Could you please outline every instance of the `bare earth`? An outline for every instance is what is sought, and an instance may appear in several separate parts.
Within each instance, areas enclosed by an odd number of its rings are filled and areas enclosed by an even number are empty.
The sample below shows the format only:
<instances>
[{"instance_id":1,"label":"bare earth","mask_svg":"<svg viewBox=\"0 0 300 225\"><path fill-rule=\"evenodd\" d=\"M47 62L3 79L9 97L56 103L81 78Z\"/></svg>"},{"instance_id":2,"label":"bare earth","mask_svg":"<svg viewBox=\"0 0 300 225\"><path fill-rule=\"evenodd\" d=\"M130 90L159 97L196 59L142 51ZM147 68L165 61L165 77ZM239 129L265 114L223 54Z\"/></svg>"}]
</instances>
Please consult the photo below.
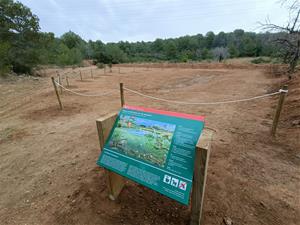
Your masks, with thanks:
<instances>
[{"instance_id":1,"label":"bare earth","mask_svg":"<svg viewBox=\"0 0 300 225\"><path fill-rule=\"evenodd\" d=\"M133 182L128 182L117 202L108 200L103 169L96 165L99 149L95 123L97 118L120 108L120 102L118 90L111 95L100 97L83 97L64 92L61 97L65 110L59 111L50 78L56 72L50 68L46 76L37 79L29 78L20 78L13 80L1 80L0 107L0 224L97 224L101 225L134 224L188 224L190 209L172 200ZM223 224L224 218L230 218L234 224L258 224L299 225L300 218L300 82L297 78L289 83L289 92L278 129L277 138L270 138L270 128L279 96L251 102L212 106L176 105L150 100L125 92L125 100L127 104L202 115L206 116L206 126L216 131L213 141L204 203L203 224ZM125 87L131 88L150 95L181 101L203 101L207 102L251 97L275 91L285 82L285 77L276 77L269 75L263 67L230 68L218 64L205 68L163 68L121 67L121 75L117 69L103 77L103 70L98 69L94 71L94 80L90 76L90 70L85 68L82 73L85 80L81 81L78 74L69 79L72 90L87 94L103 93L119 87L119 82L124 82Z\"/></svg>"}]
</instances>

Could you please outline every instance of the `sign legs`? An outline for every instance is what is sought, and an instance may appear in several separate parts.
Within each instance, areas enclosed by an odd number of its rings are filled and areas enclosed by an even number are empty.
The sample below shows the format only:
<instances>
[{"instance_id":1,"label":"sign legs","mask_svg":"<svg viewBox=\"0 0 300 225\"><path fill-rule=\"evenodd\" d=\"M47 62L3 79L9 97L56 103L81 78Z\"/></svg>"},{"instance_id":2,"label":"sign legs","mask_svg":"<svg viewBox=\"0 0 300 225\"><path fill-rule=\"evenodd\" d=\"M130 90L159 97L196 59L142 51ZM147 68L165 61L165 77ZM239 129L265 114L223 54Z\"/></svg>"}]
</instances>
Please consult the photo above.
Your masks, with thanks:
<instances>
[{"instance_id":1,"label":"sign legs","mask_svg":"<svg viewBox=\"0 0 300 225\"><path fill-rule=\"evenodd\" d=\"M111 130L114 124L117 117L117 113L113 113L96 120L96 122L97 128L100 146L101 150L102 150ZM108 191L109 198L112 200L116 200L122 189L125 183L125 179L121 176L111 171L105 169Z\"/></svg>"},{"instance_id":2,"label":"sign legs","mask_svg":"<svg viewBox=\"0 0 300 225\"><path fill-rule=\"evenodd\" d=\"M207 173L209 157L210 153L210 146L213 134L213 132L209 130L204 129L200 137L196 146L195 160L194 167L194 177L192 190L191 209L191 216L190 225L199 225L201 221L202 210L203 208L203 204L205 189Z\"/></svg>"}]
</instances>

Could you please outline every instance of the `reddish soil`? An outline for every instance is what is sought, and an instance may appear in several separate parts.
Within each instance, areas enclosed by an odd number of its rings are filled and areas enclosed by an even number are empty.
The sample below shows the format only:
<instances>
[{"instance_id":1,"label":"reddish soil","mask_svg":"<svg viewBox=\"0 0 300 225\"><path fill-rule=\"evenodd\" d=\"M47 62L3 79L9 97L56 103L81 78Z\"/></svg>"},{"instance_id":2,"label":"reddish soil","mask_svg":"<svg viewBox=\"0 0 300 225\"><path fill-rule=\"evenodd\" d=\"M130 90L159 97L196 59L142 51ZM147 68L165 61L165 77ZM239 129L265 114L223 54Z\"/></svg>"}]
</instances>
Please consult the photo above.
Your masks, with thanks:
<instances>
[{"instance_id":1,"label":"reddish soil","mask_svg":"<svg viewBox=\"0 0 300 225\"><path fill-rule=\"evenodd\" d=\"M129 181L116 202L108 200L103 169L96 166L99 150L95 121L98 117L119 109L120 103L118 90L119 82L123 82L126 87L141 91L147 94L180 101L213 101L246 98L276 91L285 82L285 77L276 77L269 74L270 67L228 66L210 64L210 66L195 66L188 68L181 66L160 68L132 67L121 67L121 75L117 68L103 76L103 70L98 69L94 71L94 79L91 79L90 68L84 69L84 82L80 81L77 68L69 80L72 90L87 94L102 93L116 89L112 95L100 97L83 97L64 92L61 97L65 109L60 112L49 76L55 74L56 69L47 70L40 79L22 78L1 80L0 109L0 224L97 224L101 225L134 224L188 224L191 209L140 185ZM278 96L249 102L212 106L176 105L147 99L125 92L125 99L128 104L202 115L206 116L206 126L215 130L209 165L202 224L224 224L224 218L230 218L234 224L275 224L296 225L300 222L300 81L298 77L289 82L289 92L282 114L276 138L270 137L270 130Z\"/></svg>"}]
</instances>

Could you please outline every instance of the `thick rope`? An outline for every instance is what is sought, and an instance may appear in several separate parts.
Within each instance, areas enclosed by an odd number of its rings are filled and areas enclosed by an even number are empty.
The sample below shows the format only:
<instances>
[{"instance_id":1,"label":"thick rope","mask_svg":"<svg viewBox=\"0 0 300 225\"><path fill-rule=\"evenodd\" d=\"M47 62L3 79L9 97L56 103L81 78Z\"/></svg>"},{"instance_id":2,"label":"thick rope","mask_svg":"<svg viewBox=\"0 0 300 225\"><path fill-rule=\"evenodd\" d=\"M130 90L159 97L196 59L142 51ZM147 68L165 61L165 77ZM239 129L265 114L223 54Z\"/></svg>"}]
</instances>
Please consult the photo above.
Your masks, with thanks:
<instances>
[{"instance_id":1,"label":"thick rope","mask_svg":"<svg viewBox=\"0 0 300 225\"><path fill-rule=\"evenodd\" d=\"M140 92L127 88L124 87L124 90L126 90L132 93L139 95L143 97L166 102L178 104L193 105L211 105L224 104L233 103L244 102L259 99L268 97L273 96L285 91L285 90L280 89L279 91L272 93L266 94L259 96L248 98L236 100L231 100L212 102L187 102L172 100L165 99L152 96L144 94Z\"/></svg>"},{"instance_id":2,"label":"thick rope","mask_svg":"<svg viewBox=\"0 0 300 225\"><path fill-rule=\"evenodd\" d=\"M73 91L67 88L60 84L58 83L60 82L55 81L56 85L60 86L60 87L69 92L80 96L87 97L99 97L108 95L116 91L117 90L113 90L105 93L99 94L84 94Z\"/></svg>"}]
</instances>

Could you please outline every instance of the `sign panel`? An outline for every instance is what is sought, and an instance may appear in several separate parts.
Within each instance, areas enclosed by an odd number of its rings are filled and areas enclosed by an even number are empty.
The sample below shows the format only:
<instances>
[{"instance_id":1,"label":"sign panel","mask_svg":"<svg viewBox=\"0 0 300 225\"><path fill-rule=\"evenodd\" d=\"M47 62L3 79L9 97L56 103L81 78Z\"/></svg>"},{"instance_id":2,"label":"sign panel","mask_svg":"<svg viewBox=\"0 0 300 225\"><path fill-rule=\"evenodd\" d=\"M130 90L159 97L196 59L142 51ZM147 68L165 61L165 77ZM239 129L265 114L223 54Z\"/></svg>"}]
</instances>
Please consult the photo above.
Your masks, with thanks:
<instances>
[{"instance_id":1,"label":"sign panel","mask_svg":"<svg viewBox=\"0 0 300 225\"><path fill-rule=\"evenodd\" d=\"M125 106L120 112L99 158L97 164L130 179L150 188L158 192L187 205L189 202L189 198L192 185L194 164L195 148L199 137L204 126L204 117L192 115L130 106Z\"/></svg>"}]
</instances>

